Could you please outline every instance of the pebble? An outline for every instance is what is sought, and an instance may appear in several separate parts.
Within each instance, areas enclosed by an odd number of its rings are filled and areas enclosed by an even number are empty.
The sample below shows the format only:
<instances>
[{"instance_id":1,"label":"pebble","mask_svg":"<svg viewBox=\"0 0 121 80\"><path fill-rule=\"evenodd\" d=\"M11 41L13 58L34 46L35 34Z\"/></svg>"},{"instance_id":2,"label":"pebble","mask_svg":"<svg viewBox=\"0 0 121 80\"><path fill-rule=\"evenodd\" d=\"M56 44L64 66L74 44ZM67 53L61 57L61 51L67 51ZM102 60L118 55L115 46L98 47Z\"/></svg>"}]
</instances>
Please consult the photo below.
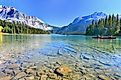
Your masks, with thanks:
<instances>
[{"instance_id":1,"label":"pebble","mask_svg":"<svg viewBox=\"0 0 121 80\"><path fill-rule=\"evenodd\" d=\"M30 69L36 70L37 68L37 66L31 66Z\"/></svg>"},{"instance_id":2,"label":"pebble","mask_svg":"<svg viewBox=\"0 0 121 80\"><path fill-rule=\"evenodd\" d=\"M0 65L1 64L4 62L0 61Z\"/></svg>"},{"instance_id":3,"label":"pebble","mask_svg":"<svg viewBox=\"0 0 121 80\"><path fill-rule=\"evenodd\" d=\"M29 68L30 69L26 69L25 72L28 74L35 74L35 71L33 69Z\"/></svg>"},{"instance_id":4,"label":"pebble","mask_svg":"<svg viewBox=\"0 0 121 80\"><path fill-rule=\"evenodd\" d=\"M20 68L19 67L19 65L17 64L11 64L7 65L7 68L12 69Z\"/></svg>"},{"instance_id":5,"label":"pebble","mask_svg":"<svg viewBox=\"0 0 121 80\"><path fill-rule=\"evenodd\" d=\"M40 80L47 80L47 75L42 75Z\"/></svg>"},{"instance_id":6,"label":"pebble","mask_svg":"<svg viewBox=\"0 0 121 80\"><path fill-rule=\"evenodd\" d=\"M24 72L20 72L22 73L19 73L13 78L18 79L19 79L26 76L27 74Z\"/></svg>"},{"instance_id":7,"label":"pebble","mask_svg":"<svg viewBox=\"0 0 121 80\"><path fill-rule=\"evenodd\" d=\"M19 69L15 69L13 72L15 75L21 72Z\"/></svg>"},{"instance_id":8,"label":"pebble","mask_svg":"<svg viewBox=\"0 0 121 80\"><path fill-rule=\"evenodd\" d=\"M0 78L3 77L7 76L6 75L5 73L1 72L0 73Z\"/></svg>"},{"instance_id":9,"label":"pebble","mask_svg":"<svg viewBox=\"0 0 121 80\"><path fill-rule=\"evenodd\" d=\"M48 76L50 79L57 79L57 75L53 73L49 73Z\"/></svg>"},{"instance_id":10,"label":"pebble","mask_svg":"<svg viewBox=\"0 0 121 80\"><path fill-rule=\"evenodd\" d=\"M36 78L33 76L28 77L29 80L34 80Z\"/></svg>"},{"instance_id":11,"label":"pebble","mask_svg":"<svg viewBox=\"0 0 121 80\"><path fill-rule=\"evenodd\" d=\"M6 74L13 75L14 75L14 71L10 69L6 69L2 71Z\"/></svg>"},{"instance_id":12,"label":"pebble","mask_svg":"<svg viewBox=\"0 0 121 80\"><path fill-rule=\"evenodd\" d=\"M0 77L0 80L11 80L13 78L10 76L3 76L5 77Z\"/></svg>"},{"instance_id":13,"label":"pebble","mask_svg":"<svg viewBox=\"0 0 121 80\"><path fill-rule=\"evenodd\" d=\"M99 75L98 78L102 80L110 80L112 79L104 75Z\"/></svg>"}]
</instances>

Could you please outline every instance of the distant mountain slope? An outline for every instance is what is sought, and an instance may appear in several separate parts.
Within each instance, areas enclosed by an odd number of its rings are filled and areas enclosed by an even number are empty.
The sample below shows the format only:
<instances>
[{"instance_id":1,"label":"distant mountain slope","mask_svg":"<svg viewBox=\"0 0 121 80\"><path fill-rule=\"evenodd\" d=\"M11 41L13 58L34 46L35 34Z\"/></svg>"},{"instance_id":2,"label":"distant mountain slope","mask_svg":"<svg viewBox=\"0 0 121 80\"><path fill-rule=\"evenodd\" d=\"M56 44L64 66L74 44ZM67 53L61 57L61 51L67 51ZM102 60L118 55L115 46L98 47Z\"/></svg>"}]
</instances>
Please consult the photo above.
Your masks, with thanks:
<instances>
[{"instance_id":1,"label":"distant mountain slope","mask_svg":"<svg viewBox=\"0 0 121 80\"><path fill-rule=\"evenodd\" d=\"M52 27L51 27L47 24L41 20L36 17L32 16L29 16L20 12L16 9L13 7L8 7L0 5L0 19L3 20L7 20L11 22L14 21L18 21L32 27L41 29L46 30L51 30L54 28Z\"/></svg>"},{"instance_id":2,"label":"distant mountain slope","mask_svg":"<svg viewBox=\"0 0 121 80\"><path fill-rule=\"evenodd\" d=\"M100 20L98 19L105 18L107 15L105 13L101 12L96 12L92 14L87 16L81 17L76 18L74 21L67 26L65 26L58 30L57 33L62 34L84 34L86 31L87 26L94 20L95 21Z\"/></svg>"}]
</instances>

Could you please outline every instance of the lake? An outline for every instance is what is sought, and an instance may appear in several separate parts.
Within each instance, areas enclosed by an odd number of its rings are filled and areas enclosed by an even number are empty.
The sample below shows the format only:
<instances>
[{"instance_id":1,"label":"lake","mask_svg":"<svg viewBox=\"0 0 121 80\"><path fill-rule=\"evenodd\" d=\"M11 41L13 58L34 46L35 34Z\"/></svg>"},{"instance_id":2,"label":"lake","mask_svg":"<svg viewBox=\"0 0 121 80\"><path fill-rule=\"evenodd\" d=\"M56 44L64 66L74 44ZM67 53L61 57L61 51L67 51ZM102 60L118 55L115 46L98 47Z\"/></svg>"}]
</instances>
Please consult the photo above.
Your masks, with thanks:
<instances>
[{"instance_id":1,"label":"lake","mask_svg":"<svg viewBox=\"0 0 121 80\"><path fill-rule=\"evenodd\" d=\"M25 67L29 65L33 65L33 64L37 66L37 68L42 70L43 68L47 70L54 70L57 67L61 65L68 66L73 70L73 73L70 75L73 75L73 79L72 76L70 79L70 77L66 80L78 80L83 79L81 80L88 79L86 80L91 79L97 80L100 79L112 80L111 79L117 80L121 79L121 37L117 37L117 39L111 40L106 40L92 39L92 37L91 36L77 35L59 35L55 34L49 35L40 35L34 34L36 35L0 35L0 67L1 65L0 69L1 71L6 70L5 66L11 64L19 64L23 65L20 67ZM3 64L4 66L4 67L2 66ZM46 70L45 74L46 72L48 73Z\"/></svg>"}]
</instances>

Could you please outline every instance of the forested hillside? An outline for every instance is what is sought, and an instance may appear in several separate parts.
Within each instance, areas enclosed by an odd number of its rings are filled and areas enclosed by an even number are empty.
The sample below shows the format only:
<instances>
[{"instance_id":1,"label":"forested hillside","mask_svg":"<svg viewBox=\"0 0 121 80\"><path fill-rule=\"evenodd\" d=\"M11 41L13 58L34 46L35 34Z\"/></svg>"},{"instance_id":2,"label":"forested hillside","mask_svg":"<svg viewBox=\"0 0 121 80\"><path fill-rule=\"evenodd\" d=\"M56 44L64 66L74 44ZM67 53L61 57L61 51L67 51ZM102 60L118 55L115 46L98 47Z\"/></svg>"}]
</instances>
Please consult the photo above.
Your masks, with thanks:
<instances>
[{"instance_id":1,"label":"forested hillside","mask_svg":"<svg viewBox=\"0 0 121 80\"><path fill-rule=\"evenodd\" d=\"M92 21L92 23L87 27L86 32L87 35L106 35L104 36L108 35L106 36L111 35L119 35L121 32L120 30L121 26L121 19L119 15L117 13L116 17L113 13L113 15L110 15L103 19L101 19L97 21Z\"/></svg>"},{"instance_id":2,"label":"forested hillside","mask_svg":"<svg viewBox=\"0 0 121 80\"><path fill-rule=\"evenodd\" d=\"M14 22L9 22L5 20L0 20L0 26L4 27L3 28L2 32L5 33L9 33L16 34L14 33L19 34L48 34L51 32L47 31L40 29L31 27L23 23L16 21L18 22L12 21Z\"/></svg>"}]
</instances>

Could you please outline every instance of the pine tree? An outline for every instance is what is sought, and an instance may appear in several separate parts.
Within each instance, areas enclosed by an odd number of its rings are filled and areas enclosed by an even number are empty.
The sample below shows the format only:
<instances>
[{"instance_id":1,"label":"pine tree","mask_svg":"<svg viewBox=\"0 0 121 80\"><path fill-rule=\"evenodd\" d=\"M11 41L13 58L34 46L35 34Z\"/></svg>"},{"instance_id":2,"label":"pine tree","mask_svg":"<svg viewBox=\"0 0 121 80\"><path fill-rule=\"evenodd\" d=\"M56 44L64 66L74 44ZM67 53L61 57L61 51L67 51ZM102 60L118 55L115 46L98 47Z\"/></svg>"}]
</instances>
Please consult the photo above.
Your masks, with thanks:
<instances>
[{"instance_id":1,"label":"pine tree","mask_svg":"<svg viewBox=\"0 0 121 80\"><path fill-rule=\"evenodd\" d=\"M116 19L116 23L115 30L115 34L118 34L120 30L120 22L119 15L117 13Z\"/></svg>"},{"instance_id":2,"label":"pine tree","mask_svg":"<svg viewBox=\"0 0 121 80\"><path fill-rule=\"evenodd\" d=\"M112 16L110 14L108 19L109 21L109 27L112 27Z\"/></svg>"},{"instance_id":3,"label":"pine tree","mask_svg":"<svg viewBox=\"0 0 121 80\"><path fill-rule=\"evenodd\" d=\"M103 26L108 27L109 26L108 17L106 15L105 21L105 25Z\"/></svg>"}]
</instances>

